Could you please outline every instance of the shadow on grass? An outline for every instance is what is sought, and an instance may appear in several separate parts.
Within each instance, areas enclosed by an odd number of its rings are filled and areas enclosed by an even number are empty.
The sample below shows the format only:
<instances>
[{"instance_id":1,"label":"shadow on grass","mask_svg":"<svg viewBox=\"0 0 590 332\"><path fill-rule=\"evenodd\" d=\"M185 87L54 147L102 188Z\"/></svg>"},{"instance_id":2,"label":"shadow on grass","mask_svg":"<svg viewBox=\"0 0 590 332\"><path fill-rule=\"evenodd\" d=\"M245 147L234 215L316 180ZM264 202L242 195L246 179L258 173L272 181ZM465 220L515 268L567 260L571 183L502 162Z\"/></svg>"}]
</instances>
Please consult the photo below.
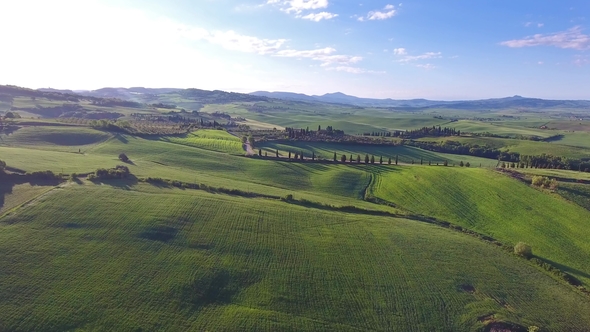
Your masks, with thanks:
<instances>
[{"instance_id":1,"label":"shadow on grass","mask_svg":"<svg viewBox=\"0 0 590 332\"><path fill-rule=\"evenodd\" d=\"M534 256L537 258L548 264L549 264L557 268L566 273L580 276L586 278L590 279L590 274L586 272L567 266L553 261L542 257Z\"/></svg>"},{"instance_id":2,"label":"shadow on grass","mask_svg":"<svg viewBox=\"0 0 590 332\"><path fill-rule=\"evenodd\" d=\"M128 144L128 139L126 137L119 133L117 133L113 136L122 143L126 144L127 142Z\"/></svg>"},{"instance_id":3,"label":"shadow on grass","mask_svg":"<svg viewBox=\"0 0 590 332\"><path fill-rule=\"evenodd\" d=\"M128 178L120 179L98 179L90 180L92 183L97 184L108 185L112 187L124 190L129 190L138 183L138 181L137 177L131 174L126 177Z\"/></svg>"},{"instance_id":4,"label":"shadow on grass","mask_svg":"<svg viewBox=\"0 0 590 332\"><path fill-rule=\"evenodd\" d=\"M5 196L12 194L14 186L27 183L33 186L55 186L62 182L58 180L50 180L32 179L28 177L22 176L12 176L0 175L0 208L4 207L5 203Z\"/></svg>"}]
</instances>

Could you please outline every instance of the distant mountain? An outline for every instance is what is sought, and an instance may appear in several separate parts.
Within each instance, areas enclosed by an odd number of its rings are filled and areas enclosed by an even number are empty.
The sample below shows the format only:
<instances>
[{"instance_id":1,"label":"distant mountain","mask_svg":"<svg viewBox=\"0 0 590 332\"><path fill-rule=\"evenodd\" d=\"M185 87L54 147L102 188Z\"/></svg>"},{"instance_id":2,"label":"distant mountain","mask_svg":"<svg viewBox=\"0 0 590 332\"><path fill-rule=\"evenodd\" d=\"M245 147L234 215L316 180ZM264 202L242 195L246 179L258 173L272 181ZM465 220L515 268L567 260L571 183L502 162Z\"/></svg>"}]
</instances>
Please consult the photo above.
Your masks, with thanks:
<instances>
[{"instance_id":1,"label":"distant mountain","mask_svg":"<svg viewBox=\"0 0 590 332\"><path fill-rule=\"evenodd\" d=\"M449 102L439 101L432 101L424 99L398 100L388 99L381 99L363 98L347 95L340 92L332 93L328 93L320 96L316 95L308 96L310 95L286 92L277 92L257 91L250 94L253 95L279 99L299 101L331 103L345 104L366 107L428 107L434 105L442 105Z\"/></svg>"},{"instance_id":2,"label":"distant mountain","mask_svg":"<svg viewBox=\"0 0 590 332\"><path fill-rule=\"evenodd\" d=\"M571 108L590 108L590 101L584 100L549 100L534 98L527 98L519 96L500 98L479 100L457 101L441 101L422 99L411 99L405 100L383 99L361 98L344 94L340 92L324 94L320 96L316 95L309 95L286 92L277 92L258 91L250 93L252 95L280 99L297 101L348 104L363 107L386 107L409 108L443 108L480 110L510 108L554 108L558 107Z\"/></svg>"},{"instance_id":3,"label":"distant mountain","mask_svg":"<svg viewBox=\"0 0 590 332\"><path fill-rule=\"evenodd\" d=\"M48 88L39 88L41 89L37 89L37 91L46 92L60 93L67 94L75 94L77 93L71 90L67 90Z\"/></svg>"},{"instance_id":4,"label":"distant mountain","mask_svg":"<svg viewBox=\"0 0 590 332\"><path fill-rule=\"evenodd\" d=\"M103 98L116 98L126 100L139 101L143 98L140 98L141 95L157 95L169 93L178 91L183 89L171 88L146 88L142 87L122 88L110 88L108 87L95 90L90 90L76 91L77 94L88 96Z\"/></svg>"}]
</instances>

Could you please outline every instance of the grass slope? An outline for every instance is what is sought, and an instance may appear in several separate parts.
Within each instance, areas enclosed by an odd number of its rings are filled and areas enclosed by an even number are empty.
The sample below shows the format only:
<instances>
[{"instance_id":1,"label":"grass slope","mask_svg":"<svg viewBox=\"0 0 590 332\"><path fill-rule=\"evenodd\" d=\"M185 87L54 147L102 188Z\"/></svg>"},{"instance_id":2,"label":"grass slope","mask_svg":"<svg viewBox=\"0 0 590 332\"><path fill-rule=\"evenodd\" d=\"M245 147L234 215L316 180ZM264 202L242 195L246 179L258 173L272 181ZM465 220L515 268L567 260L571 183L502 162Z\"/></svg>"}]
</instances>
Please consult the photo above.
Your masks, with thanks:
<instances>
[{"instance_id":1,"label":"grass slope","mask_svg":"<svg viewBox=\"0 0 590 332\"><path fill-rule=\"evenodd\" d=\"M399 157L399 162L409 163L413 160L419 164L421 157L426 164L430 161L442 164L445 160L450 163L469 162L474 166L482 164L482 167L495 167L498 161L489 159L470 156L449 154L433 152L413 147L405 146L389 146L327 143L321 142L301 142L295 141L287 143L263 142L257 144L257 148L259 147L268 153L269 156L275 156L277 149L280 156L287 156L290 150L293 154L303 152L306 157L311 158L312 152L324 159L332 160L335 151L339 161L342 154L347 155L347 161L352 153L355 163L357 155L361 155L361 162L364 163L365 154L374 155L378 163L380 155L384 158L386 164L390 156L393 163L397 154Z\"/></svg>"},{"instance_id":2,"label":"grass slope","mask_svg":"<svg viewBox=\"0 0 590 332\"><path fill-rule=\"evenodd\" d=\"M240 138L233 136L225 131L217 130L199 130L181 137L164 137L163 140L172 143L181 144L213 151L224 152L239 155L244 154L244 152Z\"/></svg>"},{"instance_id":3,"label":"grass slope","mask_svg":"<svg viewBox=\"0 0 590 332\"><path fill-rule=\"evenodd\" d=\"M370 190L376 196L390 201L405 209L446 220L494 237L503 242L514 243L524 241L532 245L535 254L541 257L555 262L587 284L590 282L590 244L587 240L590 236L590 212L557 196L542 192L509 177L484 169L449 168L437 167L400 167L390 171L385 171L377 176L374 186Z\"/></svg>"},{"instance_id":4,"label":"grass slope","mask_svg":"<svg viewBox=\"0 0 590 332\"><path fill-rule=\"evenodd\" d=\"M25 147L37 149L67 152L76 152L81 151L83 152L97 144L109 139L113 135L100 131L82 127L75 127L31 126L20 128L9 135L0 135L0 146L11 147Z\"/></svg>"},{"instance_id":5,"label":"grass slope","mask_svg":"<svg viewBox=\"0 0 590 332\"><path fill-rule=\"evenodd\" d=\"M412 331L471 331L484 326L477 318L494 315L495 319L540 326L548 330L582 331L590 325L589 300L552 279L524 261L471 237L433 226L406 220L312 210L267 200L247 199L189 191L158 189L145 185L128 188L122 183L112 183L117 187L91 185L71 186L57 190L7 218L0 220L0 278L0 329L14 331L45 330L137 330L150 331L205 330L228 331L242 330L289 331L314 330L350 331L385 330Z\"/></svg>"}]
</instances>

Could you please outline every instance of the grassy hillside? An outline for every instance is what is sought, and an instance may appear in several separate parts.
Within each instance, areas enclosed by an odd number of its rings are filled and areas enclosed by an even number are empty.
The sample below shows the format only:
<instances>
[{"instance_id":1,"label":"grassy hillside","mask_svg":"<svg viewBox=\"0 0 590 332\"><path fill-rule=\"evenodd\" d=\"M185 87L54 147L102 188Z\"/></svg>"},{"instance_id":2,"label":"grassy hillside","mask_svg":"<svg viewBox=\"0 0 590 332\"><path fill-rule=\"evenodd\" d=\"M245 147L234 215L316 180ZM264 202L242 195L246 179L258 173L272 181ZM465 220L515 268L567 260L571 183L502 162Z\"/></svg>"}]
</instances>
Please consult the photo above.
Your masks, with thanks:
<instances>
[{"instance_id":1,"label":"grassy hillside","mask_svg":"<svg viewBox=\"0 0 590 332\"><path fill-rule=\"evenodd\" d=\"M242 147L241 139L232 135L225 131L217 130L205 130L203 129L186 135L183 137L164 137L163 140L168 142L196 147L208 150L230 153L231 154L244 154L244 150Z\"/></svg>"},{"instance_id":2,"label":"grassy hillside","mask_svg":"<svg viewBox=\"0 0 590 332\"><path fill-rule=\"evenodd\" d=\"M577 159L590 157L590 149L576 146L565 145L565 143L570 141L569 134L565 134L564 139L549 143L547 142L525 140L496 138L488 137L429 137L418 139L421 141L432 141L436 142L445 141L454 141L474 145L484 146L485 145L505 151L516 152L522 155L538 155L545 154Z\"/></svg>"},{"instance_id":3,"label":"grassy hillside","mask_svg":"<svg viewBox=\"0 0 590 332\"><path fill-rule=\"evenodd\" d=\"M119 183L100 185L75 185L53 191L14 215L0 220L1 279L0 329L14 331L44 330L49 331L81 329L88 330L235 330L327 330L340 331L377 330L426 331L473 330L483 327L487 319L510 321L526 326L535 325L550 330L581 331L590 325L590 304L588 300L519 259L476 239L433 226L407 220L313 210L266 200L237 198L194 191L171 190L142 185L127 188Z\"/></svg>"},{"instance_id":4,"label":"grassy hillside","mask_svg":"<svg viewBox=\"0 0 590 332\"><path fill-rule=\"evenodd\" d=\"M535 254L563 266L563 269L573 274L588 284L590 280L590 268L587 263L590 259L590 245L587 240L590 236L590 212L555 195L542 192L509 177L484 169L451 168L450 167L402 167L380 173L370 191L373 195L395 203L401 208L449 221L494 237L502 241L514 244L522 240L532 245Z\"/></svg>"},{"instance_id":5,"label":"grassy hillside","mask_svg":"<svg viewBox=\"0 0 590 332\"><path fill-rule=\"evenodd\" d=\"M0 134L0 146L15 147L25 147L44 150L49 150L67 152L72 152L85 151L93 146L106 140L113 136L112 134L88 128L81 127L53 126L27 126L18 129L8 135L4 134Z\"/></svg>"},{"instance_id":6,"label":"grassy hillside","mask_svg":"<svg viewBox=\"0 0 590 332\"><path fill-rule=\"evenodd\" d=\"M374 155L377 161L381 155L384 159L386 164L390 156L393 163L397 154L401 163L410 163L412 160L419 165L421 157L426 165L429 161L442 164L445 160L452 164L454 163L458 164L460 161L469 162L474 166L482 164L482 167L496 167L498 161L489 159L470 156L449 154L434 152L407 146L369 145L328 143L322 142L307 142L295 141L286 143L265 142L257 143L256 147L268 152L268 156L275 156L277 149L281 156L288 156L288 152L297 153L303 152L305 156L311 158L312 152L324 159L332 160L335 151L339 161L342 154L347 155L347 161L352 153L355 163L357 155L361 155L361 162L364 163L365 154Z\"/></svg>"}]
</instances>

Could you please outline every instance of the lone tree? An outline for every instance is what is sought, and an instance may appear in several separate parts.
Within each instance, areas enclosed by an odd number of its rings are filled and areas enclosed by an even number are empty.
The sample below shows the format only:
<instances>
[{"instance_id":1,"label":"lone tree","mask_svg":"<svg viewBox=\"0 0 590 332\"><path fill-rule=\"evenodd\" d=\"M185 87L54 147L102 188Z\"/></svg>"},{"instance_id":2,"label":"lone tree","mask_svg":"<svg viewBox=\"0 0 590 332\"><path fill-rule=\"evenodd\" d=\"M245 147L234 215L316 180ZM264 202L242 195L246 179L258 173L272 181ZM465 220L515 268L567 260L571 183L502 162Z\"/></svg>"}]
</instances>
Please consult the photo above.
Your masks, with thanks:
<instances>
[{"instance_id":1,"label":"lone tree","mask_svg":"<svg viewBox=\"0 0 590 332\"><path fill-rule=\"evenodd\" d=\"M522 257L524 257L528 259L532 257L533 255L531 246L523 242L518 242L514 247L514 253Z\"/></svg>"},{"instance_id":2,"label":"lone tree","mask_svg":"<svg viewBox=\"0 0 590 332\"><path fill-rule=\"evenodd\" d=\"M347 159L346 156L347 155L342 155L341 158L341 162L344 163L345 163Z\"/></svg>"},{"instance_id":3,"label":"lone tree","mask_svg":"<svg viewBox=\"0 0 590 332\"><path fill-rule=\"evenodd\" d=\"M125 153L121 153L118 158L120 158L118 159L124 162L129 162L129 158L128 157Z\"/></svg>"}]
</instances>

